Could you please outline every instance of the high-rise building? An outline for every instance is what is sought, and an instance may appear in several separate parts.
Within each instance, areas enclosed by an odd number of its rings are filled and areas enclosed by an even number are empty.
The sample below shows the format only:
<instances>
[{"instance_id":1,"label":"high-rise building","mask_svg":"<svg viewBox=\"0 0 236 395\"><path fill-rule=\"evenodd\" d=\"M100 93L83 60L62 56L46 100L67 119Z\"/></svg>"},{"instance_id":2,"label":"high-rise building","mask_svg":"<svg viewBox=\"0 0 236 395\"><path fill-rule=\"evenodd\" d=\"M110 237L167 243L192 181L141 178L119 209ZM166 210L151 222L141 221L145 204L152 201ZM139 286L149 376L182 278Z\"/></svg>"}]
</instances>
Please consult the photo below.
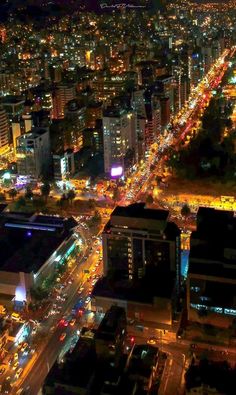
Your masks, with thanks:
<instances>
[{"instance_id":1,"label":"high-rise building","mask_svg":"<svg viewBox=\"0 0 236 395\"><path fill-rule=\"evenodd\" d=\"M9 95L2 98L2 105L3 107L6 111L8 115L10 124L10 126L14 118L23 114L24 110L24 106L25 100L23 97L19 96L13 96Z\"/></svg>"},{"instance_id":2,"label":"high-rise building","mask_svg":"<svg viewBox=\"0 0 236 395\"><path fill-rule=\"evenodd\" d=\"M17 158L17 171L18 175L28 176L33 179L36 180L41 176L47 173L50 163L50 145L49 132L48 128L33 128L32 131L17 138L16 156Z\"/></svg>"},{"instance_id":3,"label":"high-rise building","mask_svg":"<svg viewBox=\"0 0 236 395\"><path fill-rule=\"evenodd\" d=\"M71 134L71 139L72 145L75 150L79 150L82 148L83 144L83 130L85 129L86 125L86 108L84 105L80 105L77 100L70 100L66 105L64 110L65 118L70 124Z\"/></svg>"},{"instance_id":4,"label":"high-rise building","mask_svg":"<svg viewBox=\"0 0 236 395\"><path fill-rule=\"evenodd\" d=\"M23 114L22 117L19 117L19 116L14 119L12 123L12 141L14 152L15 156L16 154L16 150L17 138L22 135L27 133L31 130L33 126L33 122L32 115L30 114Z\"/></svg>"},{"instance_id":5,"label":"high-rise building","mask_svg":"<svg viewBox=\"0 0 236 395\"><path fill-rule=\"evenodd\" d=\"M173 76L171 75L162 75L157 77L153 87L155 94L160 96L161 97L165 97L169 98L170 104L170 111L173 112L174 110L174 93Z\"/></svg>"},{"instance_id":6,"label":"high-rise building","mask_svg":"<svg viewBox=\"0 0 236 395\"><path fill-rule=\"evenodd\" d=\"M147 89L145 93L145 103L146 117L147 121L145 131L145 149L147 150L150 146L152 144L156 141L159 134L161 130L161 112L160 101L158 97L152 91L152 89Z\"/></svg>"},{"instance_id":7,"label":"high-rise building","mask_svg":"<svg viewBox=\"0 0 236 395\"><path fill-rule=\"evenodd\" d=\"M128 111L123 109L119 109L115 107L109 107L103 114L103 131L104 153L104 169L107 174L114 176L120 176L134 164L137 160L137 118L136 113L132 110Z\"/></svg>"},{"instance_id":8,"label":"high-rise building","mask_svg":"<svg viewBox=\"0 0 236 395\"><path fill-rule=\"evenodd\" d=\"M157 268L161 272L168 272L176 273L177 287L180 285L180 231L175 223L168 221L169 212L164 210L147 209L143 203L138 203L125 207L116 207L112 214L108 223L105 227L102 234L103 252L104 272L105 276L111 270L115 270L121 278L138 279L143 277L146 271L153 268Z\"/></svg>"},{"instance_id":9,"label":"high-rise building","mask_svg":"<svg viewBox=\"0 0 236 395\"><path fill-rule=\"evenodd\" d=\"M229 327L235 319L236 313L236 267L235 263L236 255L235 239L236 229L236 219L233 212L200 207L197 214L197 230L191 233L190 246L189 266L187 284L187 297L188 319L191 321L196 321L222 327Z\"/></svg>"},{"instance_id":10,"label":"high-rise building","mask_svg":"<svg viewBox=\"0 0 236 395\"><path fill-rule=\"evenodd\" d=\"M75 173L75 155L73 151L72 150L68 150L60 154L54 154L53 157L53 163L54 179L58 181L65 180L69 177L74 175Z\"/></svg>"},{"instance_id":11,"label":"high-rise building","mask_svg":"<svg viewBox=\"0 0 236 395\"><path fill-rule=\"evenodd\" d=\"M63 119L64 117L65 111L65 107L68 102L74 99L75 99L76 94L75 87L73 84L69 85L70 84L62 84L57 86L52 95L52 113L51 115L52 119Z\"/></svg>"},{"instance_id":12,"label":"high-rise building","mask_svg":"<svg viewBox=\"0 0 236 395\"><path fill-rule=\"evenodd\" d=\"M4 153L8 149L9 139L9 122L8 117L6 111L2 108L0 106L0 154Z\"/></svg>"}]
</instances>

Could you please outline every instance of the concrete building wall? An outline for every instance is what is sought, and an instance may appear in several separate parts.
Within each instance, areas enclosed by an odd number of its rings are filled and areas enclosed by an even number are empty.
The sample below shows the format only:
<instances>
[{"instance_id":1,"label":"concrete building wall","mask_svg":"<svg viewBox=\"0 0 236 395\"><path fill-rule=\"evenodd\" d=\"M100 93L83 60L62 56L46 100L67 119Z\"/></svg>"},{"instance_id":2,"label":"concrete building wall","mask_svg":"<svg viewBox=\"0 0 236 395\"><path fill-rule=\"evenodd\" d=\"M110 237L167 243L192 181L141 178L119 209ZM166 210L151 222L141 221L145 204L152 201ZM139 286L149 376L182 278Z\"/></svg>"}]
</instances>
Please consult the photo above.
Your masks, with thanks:
<instances>
[{"instance_id":1,"label":"concrete building wall","mask_svg":"<svg viewBox=\"0 0 236 395\"><path fill-rule=\"evenodd\" d=\"M116 305L125 309L128 319L135 320L139 322L144 326L150 325L157 328L164 325L172 326L172 308L170 299L162 298L155 298L153 304L135 302L112 298L99 296L92 297L92 310L97 312L104 313L113 305Z\"/></svg>"}]
</instances>

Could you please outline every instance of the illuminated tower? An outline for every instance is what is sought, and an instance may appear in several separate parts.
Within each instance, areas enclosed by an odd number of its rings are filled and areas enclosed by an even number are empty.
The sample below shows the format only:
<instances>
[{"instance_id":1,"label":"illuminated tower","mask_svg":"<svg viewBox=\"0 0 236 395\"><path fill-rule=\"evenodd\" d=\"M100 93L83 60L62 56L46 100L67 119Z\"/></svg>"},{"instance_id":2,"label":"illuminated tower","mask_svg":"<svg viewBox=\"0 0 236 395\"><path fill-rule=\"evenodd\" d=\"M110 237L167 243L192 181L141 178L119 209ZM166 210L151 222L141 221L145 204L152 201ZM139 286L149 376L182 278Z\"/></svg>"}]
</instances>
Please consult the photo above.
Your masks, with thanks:
<instances>
[{"instance_id":1,"label":"illuminated tower","mask_svg":"<svg viewBox=\"0 0 236 395\"><path fill-rule=\"evenodd\" d=\"M9 123L6 111L2 108L0 108L0 154L3 154L8 149L9 137Z\"/></svg>"}]
</instances>

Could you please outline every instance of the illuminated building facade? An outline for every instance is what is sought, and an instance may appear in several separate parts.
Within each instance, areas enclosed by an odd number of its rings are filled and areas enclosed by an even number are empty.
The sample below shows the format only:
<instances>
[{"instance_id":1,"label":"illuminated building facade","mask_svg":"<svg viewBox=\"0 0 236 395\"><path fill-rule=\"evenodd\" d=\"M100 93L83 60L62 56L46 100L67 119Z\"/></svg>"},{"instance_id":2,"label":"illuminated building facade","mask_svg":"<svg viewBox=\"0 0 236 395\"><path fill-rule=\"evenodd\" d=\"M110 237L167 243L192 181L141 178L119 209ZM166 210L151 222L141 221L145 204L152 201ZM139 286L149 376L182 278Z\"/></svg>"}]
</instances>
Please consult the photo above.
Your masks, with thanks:
<instances>
[{"instance_id":1,"label":"illuminated building facade","mask_svg":"<svg viewBox=\"0 0 236 395\"><path fill-rule=\"evenodd\" d=\"M0 213L0 225L1 233L0 242L4 252L1 256L0 263L0 303L4 305L7 299L12 300L12 308L15 303L24 305L24 303L30 301L30 288L41 285L43 281L57 269L58 265L63 265L77 247L77 240L74 235L72 230L77 224L74 220L55 217L32 214L5 212Z\"/></svg>"},{"instance_id":2,"label":"illuminated building facade","mask_svg":"<svg viewBox=\"0 0 236 395\"><path fill-rule=\"evenodd\" d=\"M103 112L103 133L104 155L104 169L107 174L111 174L113 168L122 167L122 172L126 172L137 160L137 118L136 113L132 110L128 111L124 110L120 110L114 107L111 107ZM125 160L130 152L132 154L131 161Z\"/></svg>"},{"instance_id":3,"label":"illuminated building facade","mask_svg":"<svg viewBox=\"0 0 236 395\"><path fill-rule=\"evenodd\" d=\"M75 160L74 156L75 156L74 152L72 150L68 150L61 154L54 154L53 157L53 163L54 179L58 181L65 180L74 175L75 173Z\"/></svg>"},{"instance_id":4,"label":"illuminated building facade","mask_svg":"<svg viewBox=\"0 0 236 395\"><path fill-rule=\"evenodd\" d=\"M146 208L142 202L125 207L117 207L113 212L107 225L106 225L102 234L104 271L105 276L112 268L118 272L119 276L132 280L142 278L147 270L152 267L160 269L160 271L176 273L176 278L178 289L180 285L180 230L174 223L168 221L169 212L164 210L155 210Z\"/></svg>"},{"instance_id":5,"label":"illuminated building facade","mask_svg":"<svg viewBox=\"0 0 236 395\"><path fill-rule=\"evenodd\" d=\"M8 117L6 111L2 108L0 106L0 154L1 154L7 151L9 147L9 122Z\"/></svg>"},{"instance_id":6,"label":"illuminated building facade","mask_svg":"<svg viewBox=\"0 0 236 395\"><path fill-rule=\"evenodd\" d=\"M33 128L32 131L16 138L16 143L17 173L21 176L30 176L33 180L37 180L40 176L45 175L49 167L51 155L50 153L50 149L49 130L46 128Z\"/></svg>"},{"instance_id":7,"label":"illuminated building facade","mask_svg":"<svg viewBox=\"0 0 236 395\"><path fill-rule=\"evenodd\" d=\"M68 102L74 99L76 94L74 85L64 84L59 84L53 92L52 97L52 111L51 118L54 119L63 119L65 114L65 107Z\"/></svg>"}]
</instances>

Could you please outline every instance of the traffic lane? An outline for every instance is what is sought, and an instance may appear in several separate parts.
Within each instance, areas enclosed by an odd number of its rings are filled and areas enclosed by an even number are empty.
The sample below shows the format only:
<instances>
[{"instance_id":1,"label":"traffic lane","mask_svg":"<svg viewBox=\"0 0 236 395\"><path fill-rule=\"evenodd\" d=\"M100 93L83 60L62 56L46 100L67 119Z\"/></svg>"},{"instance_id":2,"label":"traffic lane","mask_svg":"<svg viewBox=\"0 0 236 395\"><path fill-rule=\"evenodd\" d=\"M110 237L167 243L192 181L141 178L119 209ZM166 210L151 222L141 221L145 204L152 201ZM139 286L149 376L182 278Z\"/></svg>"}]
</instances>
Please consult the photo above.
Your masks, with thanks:
<instances>
[{"instance_id":1,"label":"traffic lane","mask_svg":"<svg viewBox=\"0 0 236 395\"><path fill-rule=\"evenodd\" d=\"M22 386L25 388L30 385L30 390L29 394L35 395L40 389L48 372L51 367L64 346L63 342L60 342L59 338L62 333L66 332L65 328L57 327L56 329L44 350L39 356L37 360L27 376L24 381ZM75 281L75 283L71 284L70 289L71 291L65 304L65 310L61 313L61 317L65 316L71 313L72 308L79 298L78 293L78 285ZM96 263L98 258L98 254L94 253L90 258L87 263L88 267L92 266ZM86 293L86 288L89 288L91 282L85 282L85 295ZM58 322L61 319L57 318ZM71 334L68 335L71 336ZM16 387L19 388L19 386Z\"/></svg>"},{"instance_id":2,"label":"traffic lane","mask_svg":"<svg viewBox=\"0 0 236 395\"><path fill-rule=\"evenodd\" d=\"M43 351L40 355L30 371L29 376L28 374L20 386L26 388L29 386L30 388L28 392L29 395L34 395L38 393L43 383L46 376L47 376L48 372L56 360L57 356L62 350L64 346L64 342L60 342L60 337L63 332L65 332L65 328L58 327L51 337L47 345Z\"/></svg>"}]
</instances>

